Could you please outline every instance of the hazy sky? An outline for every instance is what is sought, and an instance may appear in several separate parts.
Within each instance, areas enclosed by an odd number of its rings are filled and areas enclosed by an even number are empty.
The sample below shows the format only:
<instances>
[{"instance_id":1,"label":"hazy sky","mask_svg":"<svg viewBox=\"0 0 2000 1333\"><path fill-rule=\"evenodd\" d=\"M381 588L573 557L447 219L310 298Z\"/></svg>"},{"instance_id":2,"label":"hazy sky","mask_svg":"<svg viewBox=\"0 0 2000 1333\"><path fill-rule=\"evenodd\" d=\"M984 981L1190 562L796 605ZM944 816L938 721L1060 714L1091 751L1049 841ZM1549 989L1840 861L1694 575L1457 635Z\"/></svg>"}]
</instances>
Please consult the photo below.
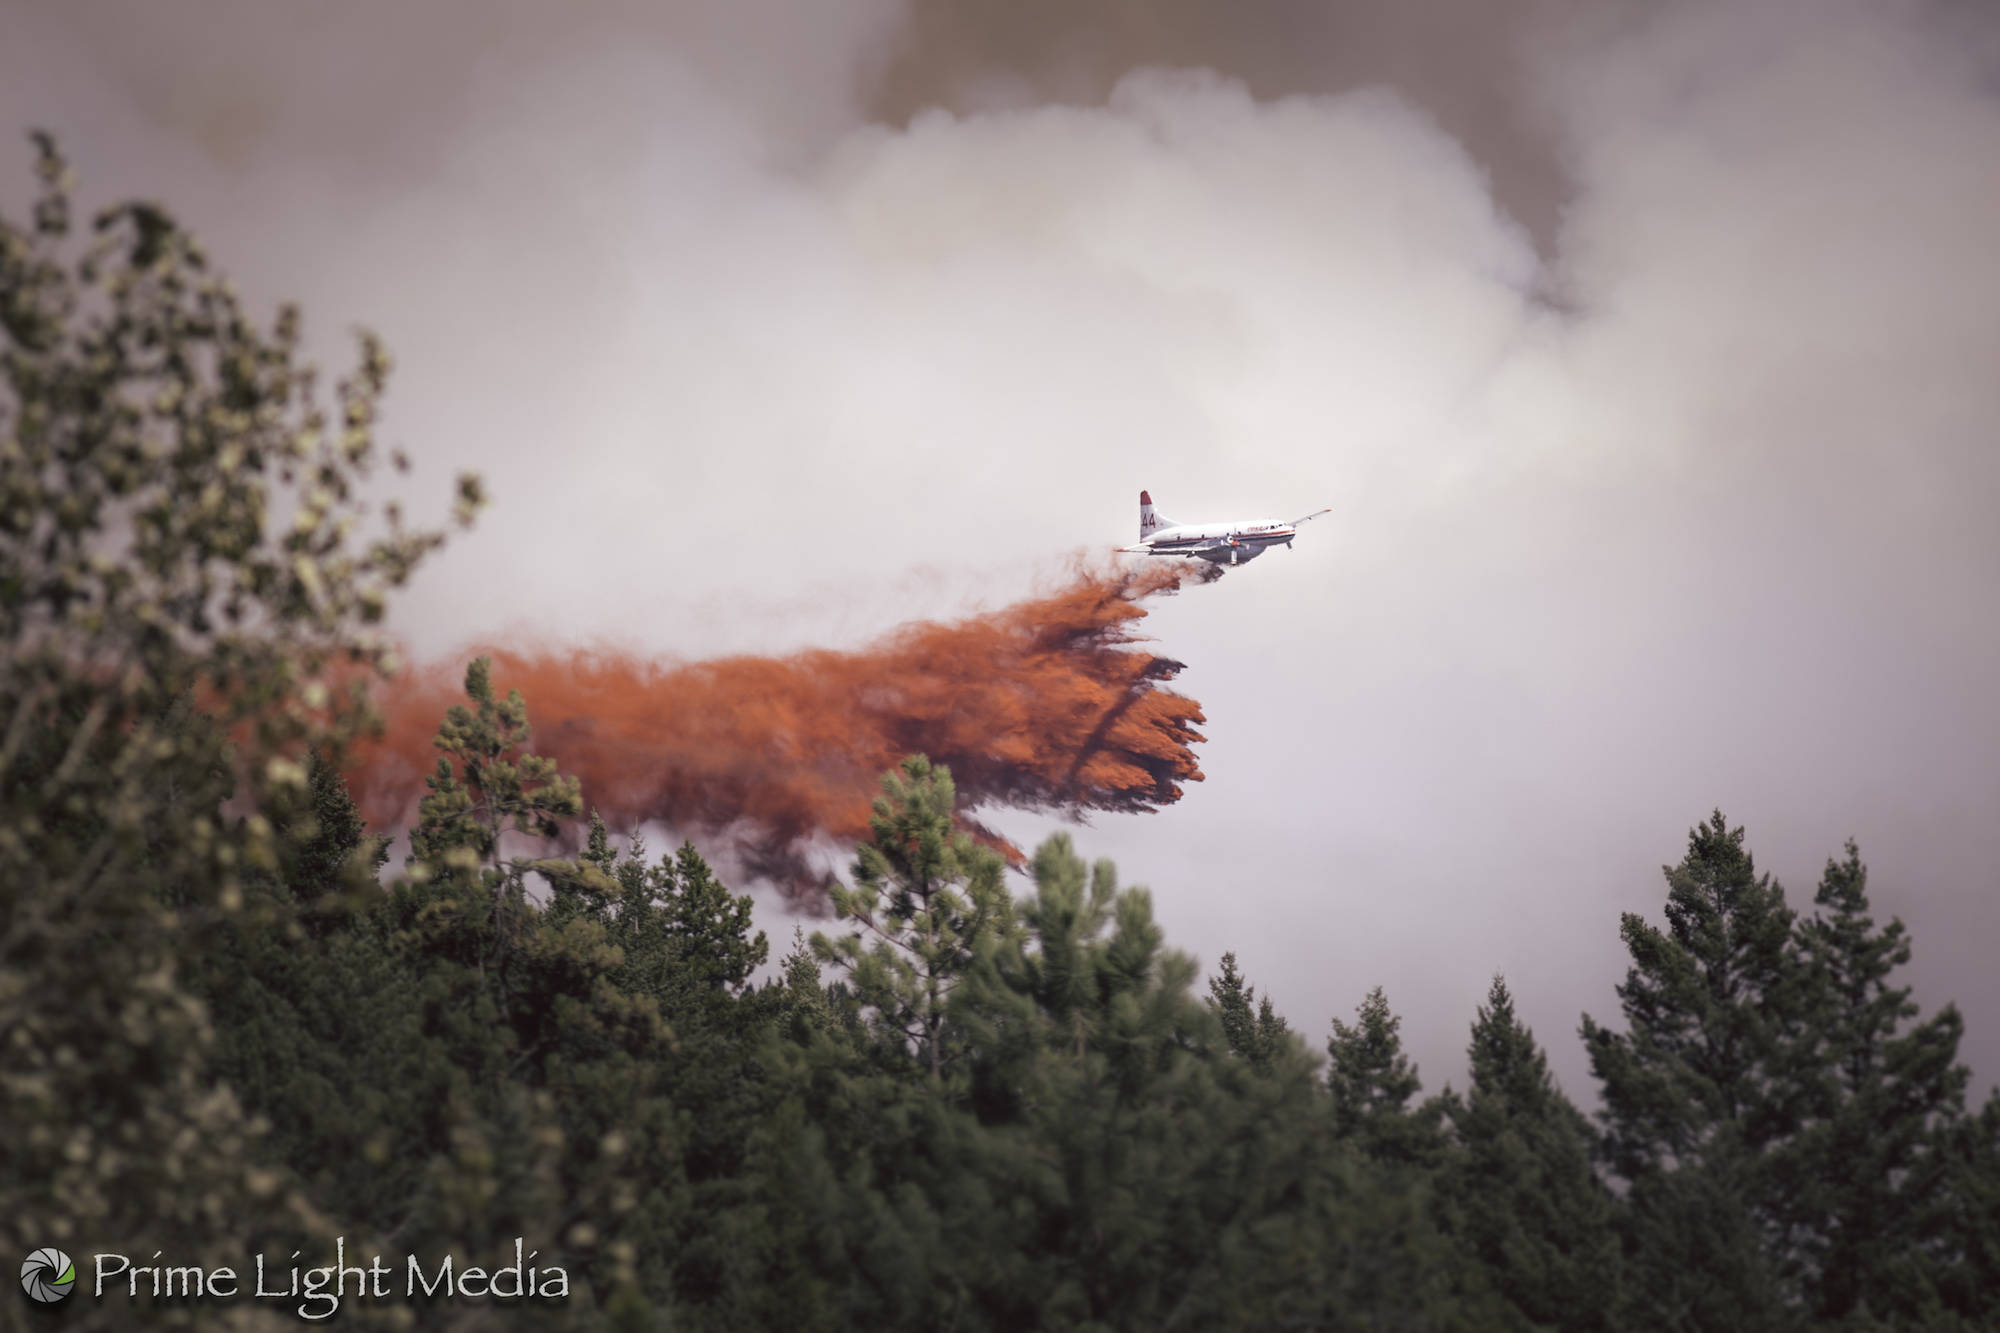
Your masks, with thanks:
<instances>
[{"instance_id":1,"label":"hazy sky","mask_svg":"<svg viewBox=\"0 0 2000 1333\"><path fill-rule=\"evenodd\" d=\"M1504 972L1571 1092L1589 1096L1577 1015L1617 1019L1618 912L1657 915L1688 829L1718 804L1799 902L1849 835L1872 867L1875 905L1912 926L1920 1000L1961 1004L1980 1085L2000 1074L2000 453L2000 11L1971 3L1426 3L719 0L673 4L0 4L0 206L17 215L29 193L27 125L58 131L93 203L148 193L184 215L259 307L299 298L323 358L338 364L355 323L383 332L399 358L387 427L417 458L412 507L441 514L455 469L483 470L497 503L419 579L396 624L425 655L506 631L557 644L602 638L681 657L859 642L914 614L958 614L1054 579L1072 551L1132 540L1142 485L1177 519L1335 511L1253 567L1160 604L1150 625L1207 711L1206 781L1164 814L1100 819L1078 843L1154 889L1169 940L1212 967L1226 948L1313 1041L1382 983L1430 1087L1462 1079L1467 1025L1492 973ZM1000 813L1002 831L1031 843L1050 822Z\"/></svg>"}]
</instances>

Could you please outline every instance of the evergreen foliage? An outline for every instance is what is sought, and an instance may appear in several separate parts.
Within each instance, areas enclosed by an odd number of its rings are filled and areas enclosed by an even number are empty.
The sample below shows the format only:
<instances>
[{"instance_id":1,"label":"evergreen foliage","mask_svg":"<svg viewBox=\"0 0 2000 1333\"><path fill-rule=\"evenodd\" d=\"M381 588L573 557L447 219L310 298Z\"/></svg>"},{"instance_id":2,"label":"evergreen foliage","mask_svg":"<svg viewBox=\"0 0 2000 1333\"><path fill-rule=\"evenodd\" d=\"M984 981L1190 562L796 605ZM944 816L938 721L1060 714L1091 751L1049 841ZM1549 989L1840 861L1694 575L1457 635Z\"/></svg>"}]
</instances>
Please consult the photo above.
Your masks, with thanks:
<instances>
[{"instance_id":1,"label":"evergreen foliage","mask_svg":"<svg viewBox=\"0 0 2000 1333\"><path fill-rule=\"evenodd\" d=\"M1221 974L1211 980L1209 1001L1220 1022L1229 1052L1265 1069L1286 1049L1291 1037L1286 1021L1277 1014L1268 995L1260 999L1238 971L1234 953L1224 953Z\"/></svg>"},{"instance_id":2,"label":"evergreen foliage","mask_svg":"<svg viewBox=\"0 0 2000 1333\"><path fill-rule=\"evenodd\" d=\"M1614 1179L1628 1188L1625 1216L1635 1321L1699 1327L1782 1328L1796 1322L1804 1277L1783 1152L1810 1112L1814 1091L1807 1082L1807 967L1781 887L1756 872L1740 828L1731 830L1718 812L1691 832L1683 863L1669 869L1665 931L1627 913L1621 929L1634 963L1618 990L1628 1028L1620 1034L1584 1018L1581 1030L1604 1095L1602 1155Z\"/></svg>"},{"instance_id":3,"label":"evergreen foliage","mask_svg":"<svg viewBox=\"0 0 2000 1333\"><path fill-rule=\"evenodd\" d=\"M1327 1049L1329 1057L1327 1083L1336 1135L1354 1141L1363 1152L1376 1159L1414 1164L1433 1164L1443 1144L1439 1129L1443 1107L1436 1103L1409 1104L1422 1088L1417 1070L1404 1055L1399 1034L1400 1021L1390 1009L1382 987L1373 987L1357 1010L1357 1024L1350 1026L1335 1018Z\"/></svg>"},{"instance_id":4,"label":"evergreen foliage","mask_svg":"<svg viewBox=\"0 0 2000 1333\"><path fill-rule=\"evenodd\" d=\"M1470 1088L1463 1098L1447 1094L1444 1103L1453 1139L1439 1183L1447 1229L1462 1239L1484 1268L1487 1281L1512 1307L1511 1327L1608 1329L1618 1297L1619 1252L1612 1226L1614 1201L1592 1171L1592 1140L1588 1122L1553 1082L1544 1053L1518 1017L1505 981L1496 976L1472 1027Z\"/></svg>"},{"instance_id":5,"label":"evergreen foliage","mask_svg":"<svg viewBox=\"0 0 2000 1333\"><path fill-rule=\"evenodd\" d=\"M1941 1131L1963 1117L1967 1070L1956 1062L1963 1021L1951 1005L1922 1022L1908 987L1893 985L1891 978L1912 956L1907 932L1899 920L1878 926L1870 913L1866 870L1851 840L1842 859L1828 861L1815 899L1817 912L1799 928L1811 984L1814 1074L1821 1099L1787 1164L1808 1275L1808 1303L1815 1318L1826 1323L1869 1316L1924 1321L1938 1316L1946 1276L1938 1256L1949 1235L1947 1150Z\"/></svg>"},{"instance_id":6,"label":"evergreen foliage","mask_svg":"<svg viewBox=\"0 0 2000 1333\"><path fill-rule=\"evenodd\" d=\"M861 846L854 869L856 887L832 886L831 897L836 916L854 923L854 931L836 940L816 934L813 945L821 958L843 969L886 1049L907 1052L938 1082L957 1057L947 1026L947 1004L971 960L993 934L1010 930L1000 857L955 827L956 790L948 772L915 755L883 780L883 793L872 809L870 840Z\"/></svg>"},{"instance_id":7,"label":"evergreen foliage","mask_svg":"<svg viewBox=\"0 0 2000 1333\"><path fill-rule=\"evenodd\" d=\"M1948 1216L1942 1244L1938 1246L1941 1270L1939 1280L1943 1302L1959 1322L1955 1327L2000 1328L2000 1090L1993 1092L1975 1115L1950 1121L1941 1136L1945 1155ZM1940 1318L1937 1327L1954 1327Z\"/></svg>"}]
</instances>

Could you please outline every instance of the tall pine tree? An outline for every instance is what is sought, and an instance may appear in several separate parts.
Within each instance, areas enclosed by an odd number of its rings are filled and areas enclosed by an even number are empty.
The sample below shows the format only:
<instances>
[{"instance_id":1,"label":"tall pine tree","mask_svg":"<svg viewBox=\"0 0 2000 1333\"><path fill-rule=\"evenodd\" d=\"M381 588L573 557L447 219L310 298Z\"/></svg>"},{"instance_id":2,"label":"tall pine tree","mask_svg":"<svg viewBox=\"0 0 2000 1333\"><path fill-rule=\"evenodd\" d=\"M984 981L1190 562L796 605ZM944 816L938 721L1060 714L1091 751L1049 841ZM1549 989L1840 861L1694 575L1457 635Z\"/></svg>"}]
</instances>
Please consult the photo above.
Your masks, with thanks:
<instances>
[{"instance_id":1,"label":"tall pine tree","mask_svg":"<svg viewBox=\"0 0 2000 1333\"><path fill-rule=\"evenodd\" d=\"M1808 1021L1808 974L1781 887L1757 873L1740 828L1730 830L1719 811L1692 832L1682 864L1667 869L1666 930L1627 913L1621 931L1634 963L1617 989L1628 1029L1620 1034L1583 1017L1582 1034L1603 1093L1603 1159L1625 1186L1630 1316L1641 1327L1749 1330L1790 1327L1804 1298L1795 1206L1778 1152L1800 1128L1816 1097Z\"/></svg>"},{"instance_id":2,"label":"tall pine tree","mask_svg":"<svg viewBox=\"0 0 2000 1333\"><path fill-rule=\"evenodd\" d=\"M1327 1048L1329 1057L1327 1081L1335 1130L1340 1137L1354 1141L1364 1152L1375 1159L1412 1163L1432 1163L1442 1147L1440 1124L1442 1109L1437 1103L1410 1104L1422 1087L1417 1071L1402 1050L1399 1032L1400 1020L1391 1010L1382 987L1376 986L1357 1009L1357 1024L1350 1026L1336 1018Z\"/></svg>"},{"instance_id":3,"label":"tall pine tree","mask_svg":"<svg viewBox=\"0 0 2000 1333\"><path fill-rule=\"evenodd\" d=\"M831 894L836 917L853 923L854 931L835 940L816 933L813 943L820 958L842 968L889 1048L913 1055L937 1084L955 1058L947 1021L949 999L987 936L1009 929L1007 896L1001 882L1002 858L956 827L956 790L948 771L917 755L883 779L883 795L874 803L870 839L858 849L853 889L835 885Z\"/></svg>"},{"instance_id":4,"label":"tall pine tree","mask_svg":"<svg viewBox=\"0 0 2000 1333\"><path fill-rule=\"evenodd\" d=\"M1439 1186L1445 1224L1483 1263L1489 1284L1512 1305L1518 1326L1579 1330L1609 1329L1618 1285L1619 1257L1610 1195L1592 1169L1592 1139L1588 1122L1556 1085L1533 1035L1518 1019L1505 981L1496 976L1473 1026L1469 1050L1471 1083L1463 1099L1448 1093L1443 1102L1454 1133Z\"/></svg>"},{"instance_id":5,"label":"tall pine tree","mask_svg":"<svg viewBox=\"0 0 2000 1333\"><path fill-rule=\"evenodd\" d=\"M480 1255L516 1235L539 1247L545 1258L595 1272L595 1295L638 1308L642 1283L664 1288L663 1259L686 1232L685 1127L671 1093L673 1034L657 995L630 988L626 952L614 939L619 884L593 859L541 859L519 854L513 842L548 838L582 810L578 783L532 749L527 704L517 690L501 698L481 657L466 672L467 704L450 708L435 739L440 758L411 836L410 871L386 905L394 946L420 981L424 1039L438 1052L449 1082L423 1127L433 1158L415 1216L422 1233ZM529 893L531 875L551 885L548 911Z\"/></svg>"},{"instance_id":6,"label":"tall pine tree","mask_svg":"<svg viewBox=\"0 0 2000 1333\"><path fill-rule=\"evenodd\" d=\"M1222 958L1220 974L1210 980L1209 1004L1217 1015L1230 1052L1260 1068L1268 1067L1284 1047L1289 1038L1288 1024L1276 1012L1268 995L1260 998L1239 972L1234 953L1225 953Z\"/></svg>"},{"instance_id":7,"label":"tall pine tree","mask_svg":"<svg viewBox=\"0 0 2000 1333\"><path fill-rule=\"evenodd\" d=\"M1823 1101L1785 1166L1808 1262L1809 1300L1816 1318L1832 1322L1859 1312L1902 1319L1927 1317L1938 1302L1936 1257L1949 1184L1941 1139L1946 1126L1962 1115L1968 1072L1956 1060L1963 1023L1953 1006L1922 1022L1908 987L1890 984L1893 974L1910 960L1910 941L1899 919L1879 926L1871 916L1865 869L1851 840L1841 861L1828 860L1816 897L1817 912L1799 924L1811 981Z\"/></svg>"},{"instance_id":8,"label":"tall pine tree","mask_svg":"<svg viewBox=\"0 0 2000 1333\"><path fill-rule=\"evenodd\" d=\"M996 1265L977 1295L989 1327L1205 1328L1257 1323L1297 1290L1272 1253L1275 1234L1296 1235L1312 1166L1314 1090L1310 1063L1295 1042L1274 1040L1263 1066L1225 1056L1218 1015L1193 994L1193 960L1166 947L1145 889L1120 889L1110 861L1086 865L1065 834L1044 841L1033 859L1036 894L1017 909L1022 930L991 942L954 1003L954 1016L974 1054L970 1104L984 1131L971 1142L965 1186L988 1200L1000 1224L986 1235Z\"/></svg>"}]
</instances>

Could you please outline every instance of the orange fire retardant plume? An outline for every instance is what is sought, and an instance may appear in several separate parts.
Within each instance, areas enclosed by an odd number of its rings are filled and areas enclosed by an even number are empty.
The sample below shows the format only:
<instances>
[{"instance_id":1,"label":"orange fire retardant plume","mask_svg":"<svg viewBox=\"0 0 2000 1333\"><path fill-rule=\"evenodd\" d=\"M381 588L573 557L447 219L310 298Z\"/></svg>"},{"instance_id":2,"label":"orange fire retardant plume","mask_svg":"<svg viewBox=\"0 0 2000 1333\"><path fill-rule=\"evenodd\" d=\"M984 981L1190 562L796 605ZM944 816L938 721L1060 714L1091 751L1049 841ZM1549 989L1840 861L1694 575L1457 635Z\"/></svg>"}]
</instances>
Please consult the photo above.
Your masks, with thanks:
<instances>
[{"instance_id":1,"label":"orange fire retardant plume","mask_svg":"<svg viewBox=\"0 0 2000 1333\"><path fill-rule=\"evenodd\" d=\"M535 750L580 779L584 801L617 829L652 820L699 839L802 900L815 897L824 879L807 854L816 843L851 846L863 838L880 775L916 752L950 767L963 809L994 805L1065 812L1154 810L1181 797L1183 783L1203 778L1192 752L1203 717L1196 700L1161 686L1184 665L1135 647L1145 599L1220 574L1209 565L1079 571L1061 590L958 621L911 623L856 651L810 650L783 657L742 656L695 662L653 661L618 652L490 651L496 690L520 689L527 702ZM355 752L351 784L365 815L378 829L408 823L436 757L430 742L447 708L462 700L464 661L480 649L452 662L408 670L380 691L386 734Z\"/></svg>"}]
</instances>

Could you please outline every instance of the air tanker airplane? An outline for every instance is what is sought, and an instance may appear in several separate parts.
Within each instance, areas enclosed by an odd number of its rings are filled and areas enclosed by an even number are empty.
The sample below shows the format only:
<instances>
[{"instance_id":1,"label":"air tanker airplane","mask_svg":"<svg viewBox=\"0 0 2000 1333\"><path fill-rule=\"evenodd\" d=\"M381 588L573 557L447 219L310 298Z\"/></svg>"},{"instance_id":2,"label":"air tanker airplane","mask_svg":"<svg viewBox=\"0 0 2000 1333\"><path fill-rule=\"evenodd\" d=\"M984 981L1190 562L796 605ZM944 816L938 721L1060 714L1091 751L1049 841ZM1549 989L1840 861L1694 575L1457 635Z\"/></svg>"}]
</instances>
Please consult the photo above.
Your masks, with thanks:
<instances>
[{"instance_id":1,"label":"air tanker airplane","mask_svg":"<svg viewBox=\"0 0 2000 1333\"><path fill-rule=\"evenodd\" d=\"M1274 545L1290 546L1300 524L1331 511L1325 508L1287 522L1267 521L1214 522L1203 524L1177 524L1156 512L1148 490L1140 493L1140 542L1136 545L1116 548L1119 552L1151 555L1196 557L1220 564L1236 565L1250 561Z\"/></svg>"}]
</instances>

